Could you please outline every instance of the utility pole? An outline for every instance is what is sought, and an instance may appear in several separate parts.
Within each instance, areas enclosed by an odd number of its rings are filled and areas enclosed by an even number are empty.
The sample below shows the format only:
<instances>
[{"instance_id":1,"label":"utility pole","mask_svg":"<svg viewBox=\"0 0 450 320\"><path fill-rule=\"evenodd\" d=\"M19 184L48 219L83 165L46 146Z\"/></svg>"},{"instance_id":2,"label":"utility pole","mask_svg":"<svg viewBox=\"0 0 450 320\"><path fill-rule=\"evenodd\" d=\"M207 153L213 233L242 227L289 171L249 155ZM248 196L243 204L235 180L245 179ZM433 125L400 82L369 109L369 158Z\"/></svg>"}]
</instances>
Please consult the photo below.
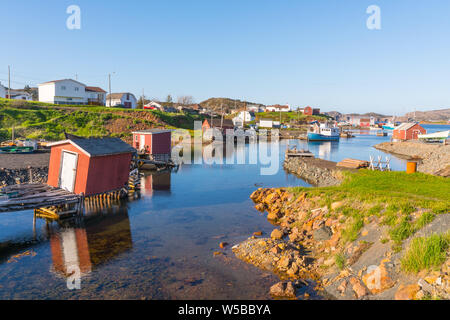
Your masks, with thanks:
<instances>
[{"instance_id":1,"label":"utility pole","mask_svg":"<svg viewBox=\"0 0 450 320\"><path fill-rule=\"evenodd\" d=\"M223 103L221 103L221 130L223 127Z\"/></svg>"},{"instance_id":2,"label":"utility pole","mask_svg":"<svg viewBox=\"0 0 450 320\"><path fill-rule=\"evenodd\" d=\"M248 103L244 102L244 110L243 125L243 129L245 130L246 115L247 111L247 104Z\"/></svg>"},{"instance_id":3,"label":"utility pole","mask_svg":"<svg viewBox=\"0 0 450 320\"><path fill-rule=\"evenodd\" d=\"M142 90L142 109L144 109L145 100L145 96L144 87Z\"/></svg>"},{"instance_id":4,"label":"utility pole","mask_svg":"<svg viewBox=\"0 0 450 320\"><path fill-rule=\"evenodd\" d=\"M11 99L11 87L10 72L10 67L8 64L8 99Z\"/></svg>"},{"instance_id":5,"label":"utility pole","mask_svg":"<svg viewBox=\"0 0 450 320\"><path fill-rule=\"evenodd\" d=\"M113 106L112 105L112 103L111 99L112 101L111 85L111 74L108 75L109 83L109 107Z\"/></svg>"}]
</instances>

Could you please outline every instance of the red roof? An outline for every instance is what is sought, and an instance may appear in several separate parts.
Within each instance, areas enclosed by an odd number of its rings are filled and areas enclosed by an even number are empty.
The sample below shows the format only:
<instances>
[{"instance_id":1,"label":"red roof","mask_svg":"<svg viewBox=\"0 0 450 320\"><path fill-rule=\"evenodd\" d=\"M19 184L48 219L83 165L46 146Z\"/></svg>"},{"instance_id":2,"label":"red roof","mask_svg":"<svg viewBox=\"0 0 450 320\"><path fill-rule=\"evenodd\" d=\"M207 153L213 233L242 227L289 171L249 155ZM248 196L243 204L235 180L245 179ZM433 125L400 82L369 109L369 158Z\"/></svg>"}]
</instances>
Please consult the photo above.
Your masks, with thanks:
<instances>
[{"instance_id":1,"label":"red roof","mask_svg":"<svg viewBox=\"0 0 450 320\"><path fill-rule=\"evenodd\" d=\"M96 92L105 93L107 92L99 87L86 87L85 90L87 91Z\"/></svg>"}]
</instances>

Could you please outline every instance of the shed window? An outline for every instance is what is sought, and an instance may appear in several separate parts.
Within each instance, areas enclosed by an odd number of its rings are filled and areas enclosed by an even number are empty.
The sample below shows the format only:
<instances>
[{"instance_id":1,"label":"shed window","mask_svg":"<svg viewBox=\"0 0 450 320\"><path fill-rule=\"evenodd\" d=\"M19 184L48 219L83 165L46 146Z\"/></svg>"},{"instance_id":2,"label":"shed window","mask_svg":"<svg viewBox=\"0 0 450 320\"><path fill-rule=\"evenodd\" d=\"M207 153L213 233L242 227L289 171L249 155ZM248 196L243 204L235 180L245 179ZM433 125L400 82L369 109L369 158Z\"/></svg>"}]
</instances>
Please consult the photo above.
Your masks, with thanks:
<instances>
[{"instance_id":1,"label":"shed window","mask_svg":"<svg viewBox=\"0 0 450 320\"><path fill-rule=\"evenodd\" d=\"M138 142L138 135L135 135L135 141Z\"/></svg>"}]
</instances>

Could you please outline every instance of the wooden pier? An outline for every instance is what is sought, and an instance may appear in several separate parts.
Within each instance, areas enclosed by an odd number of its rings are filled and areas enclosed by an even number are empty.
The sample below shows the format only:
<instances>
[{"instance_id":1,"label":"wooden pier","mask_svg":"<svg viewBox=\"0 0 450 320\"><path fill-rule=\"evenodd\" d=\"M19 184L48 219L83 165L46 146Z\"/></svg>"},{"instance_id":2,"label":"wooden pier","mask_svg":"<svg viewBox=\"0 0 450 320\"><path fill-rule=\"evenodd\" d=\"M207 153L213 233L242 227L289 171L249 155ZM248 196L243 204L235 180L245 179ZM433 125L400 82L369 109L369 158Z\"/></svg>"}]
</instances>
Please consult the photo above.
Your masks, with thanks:
<instances>
[{"instance_id":1,"label":"wooden pier","mask_svg":"<svg viewBox=\"0 0 450 320\"><path fill-rule=\"evenodd\" d=\"M0 212L18 211L63 205L76 204L82 203L83 195L77 195L68 191L58 188L52 187L46 184L18 184L16 185L7 186L0 189Z\"/></svg>"}]
</instances>

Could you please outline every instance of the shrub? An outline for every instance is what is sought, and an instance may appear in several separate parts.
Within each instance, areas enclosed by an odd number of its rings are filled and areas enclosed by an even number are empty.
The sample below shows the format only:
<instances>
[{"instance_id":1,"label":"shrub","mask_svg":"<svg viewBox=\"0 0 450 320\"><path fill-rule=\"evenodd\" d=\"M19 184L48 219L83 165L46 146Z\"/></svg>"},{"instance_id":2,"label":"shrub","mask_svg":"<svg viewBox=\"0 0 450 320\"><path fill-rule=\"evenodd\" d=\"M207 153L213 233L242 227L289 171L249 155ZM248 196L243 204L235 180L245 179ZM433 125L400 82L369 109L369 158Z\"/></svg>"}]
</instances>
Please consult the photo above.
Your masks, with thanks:
<instances>
[{"instance_id":1,"label":"shrub","mask_svg":"<svg viewBox=\"0 0 450 320\"><path fill-rule=\"evenodd\" d=\"M446 233L448 234L440 235L435 234L428 237L422 237L413 239L407 251L401 261L402 269L407 272L412 272L416 273L422 270L427 270L427 269L440 267L446 258L447 250L450 244L450 232Z\"/></svg>"}]
</instances>

